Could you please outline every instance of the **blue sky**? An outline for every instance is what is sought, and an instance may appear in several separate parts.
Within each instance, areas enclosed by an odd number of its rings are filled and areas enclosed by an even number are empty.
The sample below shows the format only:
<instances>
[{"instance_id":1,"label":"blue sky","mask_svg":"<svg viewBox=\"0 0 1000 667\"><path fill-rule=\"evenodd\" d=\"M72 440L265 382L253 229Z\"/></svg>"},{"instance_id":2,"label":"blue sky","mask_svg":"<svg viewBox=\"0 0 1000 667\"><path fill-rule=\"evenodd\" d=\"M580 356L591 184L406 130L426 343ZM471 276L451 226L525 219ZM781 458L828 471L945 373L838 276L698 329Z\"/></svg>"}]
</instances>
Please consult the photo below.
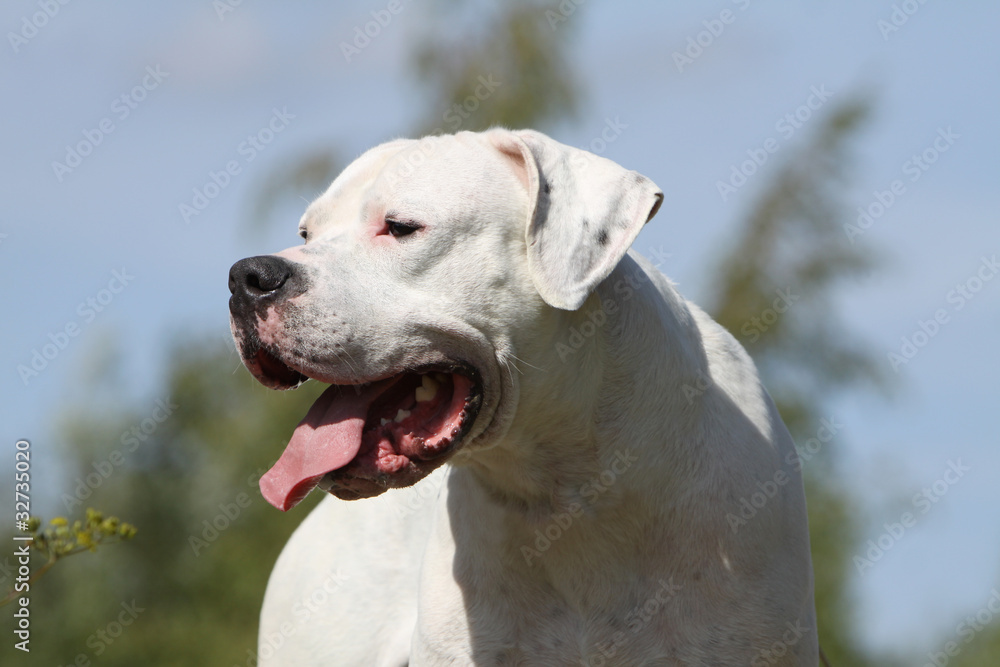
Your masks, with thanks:
<instances>
[{"instance_id":1,"label":"blue sky","mask_svg":"<svg viewBox=\"0 0 1000 667\"><path fill-rule=\"evenodd\" d=\"M953 632L962 615L980 609L1000 582L999 451L996 424L1000 280L989 260L1000 253L997 122L1000 6L985 3L817 2L724 1L705 3L587 3L555 29L573 31L573 57L586 92L579 117L552 132L565 143L590 147L609 119L626 126L602 154L651 177L667 193L663 208L634 245L640 253L670 253L661 266L695 302L708 293L707 267L727 246L738 222L781 157L807 136L823 112L854 93L875 92L877 114L858 139L852 205L869 208L899 181L893 202L856 240L888 257L887 269L837 291L835 303L845 321L884 355L901 350L902 338L924 343L898 371L898 394L888 402L870 395L846 396L828 409L843 427L835 443L873 540L906 511L916 513L916 524L854 582L861 633L875 648L937 648ZM319 146L334 146L345 159L408 130L415 118L438 105L414 81L405 58L425 14L421 3L403 1L402 10L348 63L339 46L389 3L242 3L220 17L211 2L67 4L42 22L40 2L12 0L1 7L3 122L0 126L0 276L7 287L0 350L4 402L3 441L33 440L36 489L62 487L52 416L92 393L80 379L109 340L122 369L108 402L153 408L169 342L182 331L225 340L228 335L226 274L235 259L294 245L299 206L285 206L286 225L254 236L246 231L252 196L272 170ZM724 202L716 184L770 138L778 152ZM232 161L238 169L198 215L187 221L178 210ZM819 88L831 95L795 133L777 124ZM65 343L38 375L23 381L17 367L30 365L34 349ZM80 141L96 144L70 171L52 169ZM958 459L970 469L937 496L933 486ZM680 67L674 55L701 38L703 50ZM937 500L925 514L911 499L926 486ZM248 135L263 138L278 112L271 142L249 149ZM914 154L934 161L915 171Z\"/></svg>"}]
</instances>

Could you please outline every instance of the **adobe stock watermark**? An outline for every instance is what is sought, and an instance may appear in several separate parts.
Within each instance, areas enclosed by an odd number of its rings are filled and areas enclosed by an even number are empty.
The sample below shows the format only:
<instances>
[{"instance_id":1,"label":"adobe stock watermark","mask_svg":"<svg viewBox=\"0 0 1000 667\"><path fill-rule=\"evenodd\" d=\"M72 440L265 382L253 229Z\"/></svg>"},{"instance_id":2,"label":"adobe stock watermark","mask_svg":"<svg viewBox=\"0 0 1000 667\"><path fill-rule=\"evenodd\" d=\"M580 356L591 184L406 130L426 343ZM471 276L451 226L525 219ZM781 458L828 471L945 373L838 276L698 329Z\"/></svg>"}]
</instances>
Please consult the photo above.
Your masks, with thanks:
<instances>
[{"instance_id":1,"label":"adobe stock watermark","mask_svg":"<svg viewBox=\"0 0 1000 667\"><path fill-rule=\"evenodd\" d=\"M927 514L947 494L951 487L958 483L971 468L963 464L961 459L947 461L947 467L941 477L912 496L911 505L916 512L907 510L902 513L897 521L882 524L884 531L875 538L867 541L865 554L855 554L852 560L861 577L870 569L894 546L903 538L906 532L917 524L919 518Z\"/></svg>"},{"instance_id":2,"label":"adobe stock watermark","mask_svg":"<svg viewBox=\"0 0 1000 667\"><path fill-rule=\"evenodd\" d=\"M723 202L727 202L729 197L745 185L772 156L781 149L781 140L787 141L813 117L814 113L821 109L834 94L826 88L825 84L811 86L809 94L802 103L793 110L785 114L774 123L775 130L780 136L780 140L772 136L765 139L759 147L747 149L747 159L737 164L731 164L729 177L726 181L716 180L716 187Z\"/></svg>"},{"instance_id":3,"label":"adobe stock watermark","mask_svg":"<svg viewBox=\"0 0 1000 667\"><path fill-rule=\"evenodd\" d=\"M402 12L405 7L403 0L389 0L385 8L371 11L372 20L368 21L362 25L355 26L353 32L351 41L341 41L339 46L348 64L365 49L391 24L395 17Z\"/></svg>"},{"instance_id":4,"label":"adobe stock watermark","mask_svg":"<svg viewBox=\"0 0 1000 667\"><path fill-rule=\"evenodd\" d=\"M500 81L495 80L492 74L478 75L476 88L460 103L456 102L442 113L443 125L435 128L430 134L436 135L445 134L444 124L448 126L450 132L458 132L465 123L498 88L503 85ZM409 178L435 153L438 145L432 142L417 141L410 149L403 152L398 164L384 176L392 184L396 184L399 180Z\"/></svg>"},{"instance_id":5,"label":"adobe stock watermark","mask_svg":"<svg viewBox=\"0 0 1000 667\"><path fill-rule=\"evenodd\" d=\"M665 580L661 578L658 582L659 586L654 594L643 602L630 610L625 614L624 619L626 629L614 632L609 640L593 645L592 650L580 663L582 667L604 667L609 664L607 660L616 658L620 650L651 623L682 590L683 586L674 582L672 577Z\"/></svg>"},{"instance_id":6,"label":"adobe stock watermark","mask_svg":"<svg viewBox=\"0 0 1000 667\"><path fill-rule=\"evenodd\" d=\"M192 218L201 214L232 182L235 177L242 173L244 167L249 164L274 141L277 136L288 128L290 121L297 117L287 111L287 106L281 109L273 108L271 117L265 125L237 145L236 152L241 159L231 159L218 171L212 170L208 171L208 179L199 187L193 187L191 201L178 204L178 211L185 224L190 224Z\"/></svg>"},{"instance_id":7,"label":"adobe stock watermark","mask_svg":"<svg viewBox=\"0 0 1000 667\"><path fill-rule=\"evenodd\" d=\"M124 266L120 271L116 270L111 271L112 277L105 287L92 296L79 303L75 311L78 317L70 320L57 330L48 334L48 342L30 350L30 358L27 364L19 364L16 369L24 386L28 386L32 379L39 376L69 345L71 340L80 335L84 328L95 320L134 279Z\"/></svg>"},{"instance_id":8,"label":"adobe stock watermark","mask_svg":"<svg viewBox=\"0 0 1000 667\"><path fill-rule=\"evenodd\" d=\"M997 259L997 255L993 254L989 257L983 256L978 267L971 276L959 283L945 295L946 302L952 306L951 311L944 307L936 309L929 319L918 319L916 328L911 334L901 336L899 349L887 352L888 361L893 371L898 373L900 366L910 363L929 342L940 333L943 327L951 321L952 314L961 311L1000 271L1000 263Z\"/></svg>"},{"instance_id":9,"label":"adobe stock watermark","mask_svg":"<svg viewBox=\"0 0 1000 667\"><path fill-rule=\"evenodd\" d=\"M996 588L992 588L988 601L973 615L967 615L956 627L952 638L945 642L941 651L932 651L927 654L928 660L920 667L945 667L950 663L951 659L959 655L966 644L970 643L977 634L990 627L1000 612L1000 591Z\"/></svg>"},{"instance_id":10,"label":"adobe stock watermark","mask_svg":"<svg viewBox=\"0 0 1000 667\"><path fill-rule=\"evenodd\" d=\"M616 115L613 119L609 117L605 118L604 126L586 145L578 147L583 150L597 156L603 155L611 144L615 143L629 126L621 121L619 116ZM587 160L593 159L585 154L575 153L571 157L571 162L576 166L583 166Z\"/></svg>"},{"instance_id":11,"label":"adobe stock watermark","mask_svg":"<svg viewBox=\"0 0 1000 667\"><path fill-rule=\"evenodd\" d=\"M125 463L128 454L135 452L174 412L179 407L169 399L157 399L149 415L122 433L119 439L121 447L114 449L101 460L92 462L91 466L93 470L75 480L76 484L73 495L63 493L61 499L68 513L80 506L119 468Z\"/></svg>"},{"instance_id":12,"label":"adobe stock watermark","mask_svg":"<svg viewBox=\"0 0 1000 667\"><path fill-rule=\"evenodd\" d=\"M124 602L120 604L121 610L114 619L102 627L96 629L86 640L86 645L91 651L95 658L101 656L124 634L125 630L134 623L141 613L145 611L145 607L139 607L134 599L130 602ZM67 667L90 667L92 663L91 658L91 653L81 651Z\"/></svg>"},{"instance_id":13,"label":"adobe stock watermark","mask_svg":"<svg viewBox=\"0 0 1000 667\"><path fill-rule=\"evenodd\" d=\"M93 154L97 146L101 145L105 139L117 129L116 120L120 123L127 119L140 104L147 99L149 93L157 89L171 74L162 70L158 64L145 67L145 74L138 84L128 91L115 98L110 105L111 114L98 121L95 127L82 130L83 138L72 145L67 144L63 162L53 161L51 165L57 181L61 183L67 175L71 173L83 163L84 159Z\"/></svg>"},{"instance_id":14,"label":"adobe stock watermark","mask_svg":"<svg viewBox=\"0 0 1000 667\"><path fill-rule=\"evenodd\" d=\"M38 35L40 30L46 26L60 12L62 7L68 4L72 0L36 0L36 4L42 10L22 17L18 32L9 31L7 37L14 53L17 54L23 46L27 45L29 41Z\"/></svg>"},{"instance_id":15,"label":"adobe stock watermark","mask_svg":"<svg viewBox=\"0 0 1000 667\"><path fill-rule=\"evenodd\" d=\"M740 331L743 336L747 337L749 343L754 343L776 323L782 314L786 313L793 304L799 300L800 296L793 293L790 287L776 290L776 296L770 307L762 311L760 315L749 318L741 327Z\"/></svg>"},{"instance_id":16,"label":"adobe stock watermark","mask_svg":"<svg viewBox=\"0 0 1000 667\"><path fill-rule=\"evenodd\" d=\"M617 279L612 285L615 296L601 299L596 307L586 310L586 320L578 326L571 325L565 339L556 343L555 349L561 361L565 363L581 349L609 320L609 316L615 315L624 304L629 301L642 286L649 281L649 276L642 270L634 272L626 272L625 277ZM654 268L658 268L671 256L661 245L647 250L651 260L655 260Z\"/></svg>"},{"instance_id":17,"label":"adobe stock watermark","mask_svg":"<svg viewBox=\"0 0 1000 667\"><path fill-rule=\"evenodd\" d=\"M470 94L460 102L453 103L451 107L442 114L442 119L452 133L457 132L465 123L480 107L482 103L489 99L502 84L502 82L495 80L493 74L478 75L477 84ZM432 134L444 133L443 129L439 127Z\"/></svg>"},{"instance_id":18,"label":"adobe stock watermark","mask_svg":"<svg viewBox=\"0 0 1000 667\"><path fill-rule=\"evenodd\" d=\"M740 333L747 338L749 343L754 343L776 323L782 315L788 311L792 305L800 299L800 295L794 294L789 286L778 289L770 307L766 308L757 316L751 317L743 323L740 329ZM686 382L682 387L682 391L689 405L693 404L695 400L704 394L713 384L712 378L707 375L703 370L699 369L693 382Z\"/></svg>"},{"instance_id":19,"label":"adobe stock watermark","mask_svg":"<svg viewBox=\"0 0 1000 667\"><path fill-rule=\"evenodd\" d=\"M552 544L558 541L584 513L584 505L574 502L569 504L565 512L552 515L548 524L542 529L536 529L533 545L523 544L520 549L522 555L529 566L551 548ZM615 451L614 459L604 471L581 486L579 492L591 507L640 459L635 453L627 449Z\"/></svg>"},{"instance_id":20,"label":"adobe stock watermark","mask_svg":"<svg viewBox=\"0 0 1000 667\"><path fill-rule=\"evenodd\" d=\"M461 105L455 103L443 113L442 117L451 132L457 132L468 118L479 108L479 103L485 102L503 82L493 80L492 75L478 76L479 84ZM391 184L403 179L408 178L436 152L436 144L428 142L418 142L410 149L402 154L402 158L394 169L385 175ZM605 151L609 145L617 140L628 125L621 122L619 115L614 118L606 118L603 129L583 148L598 156ZM577 167L584 166L591 157L584 153L574 153L570 161ZM432 135L442 134L446 131L442 125L431 131Z\"/></svg>"},{"instance_id":21,"label":"adobe stock watermark","mask_svg":"<svg viewBox=\"0 0 1000 667\"><path fill-rule=\"evenodd\" d=\"M553 32L557 29L558 25L568 20L586 0L561 0L556 11L549 9L545 11L545 17L550 27Z\"/></svg>"},{"instance_id":22,"label":"adobe stock watermark","mask_svg":"<svg viewBox=\"0 0 1000 667\"><path fill-rule=\"evenodd\" d=\"M338 569L330 571L326 578L310 592L306 594L293 605L291 610L294 623L290 620L285 620L280 623L276 631L263 631L258 639L257 650L247 649L247 659L243 665L234 663L233 667L257 667L259 660L270 660L289 638L295 635L301 625L327 605L332 595L350 578Z\"/></svg>"},{"instance_id":23,"label":"adobe stock watermark","mask_svg":"<svg viewBox=\"0 0 1000 667\"><path fill-rule=\"evenodd\" d=\"M741 497L738 502L739 508L738 515L731 512L726 514L726 520L733 533L736 533L758 514L792 478L782 468L778 468L771 478L757 483L757 490L748 497ZM802 445L786 455L784 463L796 472L801 472L806 463L812 460L825 445L829 443L844 426L832 418L821 418L819 428L815 436L806 440Z\"/></svg>"},{"instance_id":24,"label":"adobe stock watermark","mask_svg":"<svg viewBox=\"0 0 1000 667\"><path fill-rule=\"evenodd\" d=\"M444 482L445 478L444 475L435 477L411 487L412 491L408 490L408 499L401 504L397 502L394 506L394 512L397 518L401 519L405 519L418 512L438 497Z\"/></svg>"},{"instance_id":25,"label":"adobe stock watermark","mask_svg":"<svg viewBox=\"0 0 1000 667\"><path fill-rule=\"evenodd\" d=\"M648 257L653 263L654 268L659 269L666 261L672 257L671 253L666 252L664 246L661 245L654 248L651 245L647 250Z\"/></svg>"},{"instance_id":26,"label":"adobe stock watermark","mask_svg":"<svg viewBox=\"0 0 1000 667\"><path fill-rule=\"evenodd\" d=\"M693 64L725 31L726 27L734 23L738 15L730 9L723 9L716 18L704 20L702 24L704 28L693 36L689 36L684 51L673 51L672 58L679 73L683 73L685 67ZM743 12L750 6L752 0L731 0Z\"/></svg>"},{"instance_id":27,"label":"adobe stock watermark","mask_svg":"<svg viewBox=\"0 0 1000 667\"><path fill-rule=\"evenodd\" d=\"M808 628L803 626L801 619L797 619L794 623L790 621L786 621L786 629L779 640L774 641L771 646L758 652L752 660L751 667L765 667L778 663L787 653L791 648L795 646L808 631Z\"/></svg>"},{"instance_id":28,"label":"adobe stock watermark","mask_svg":"<svg viewBox=\"0 0 1000 667\"><path fill-rule=\"evenodd\" d=\"M649 277L643 270L633 272L626 272L624 277L616 280L612 286L615 296L600 299L596 307L592 307L585 311L586 318L579 326L573 325L569 327L568 336L562 341L558 341L555 345L555 350L561 362L565 363L584 347L587 341L598 333L609 321L609 317L617 314L625 302L629 301L640 287L649 281Z\"/></svg>"},{"instance_id":29,"label":"adobe stock watermark","mask_svg":"<svg viewBox=\"0 0 1000 667\"><path fill-rule=\"evenodd\" d=\"M236 523L245 510L261 497L256 491L259 486L259 480L277 461L272 461L267 468L259 468L248 476L246 480L246 485L254 489L253 495L240 491L231 500L217 504L218 511L212 516L202 520L201 524L188 538L188 543L196 557L220 538L223 533Z\"/></svg>"},{"instance_id":30,"label":"adobe stock watermark","mask_svg":"<svg viewBox=\"0 0 1000 667\"><path fill-rule=\"evenodd\" d=\"M876 26L879 30L884 41L888 41L891 34L897 32L926 4L927 0L903 0L903 2L892 4L892 11L887 19L881 18L876 22Z\"/></svg>"},{"instance_id":31,"label":"adobe stock watermark","mask_svg":"<svg viewBox=\"0 0 1000 667\"><path fill-rule=\"evenodd\" d=\"M212 5L220 22L224 22L226 15L233 12L243 4L243 0L213 0Z\"/></svg>"},{"instance_id":32,"label":"adobe stock watermark","mask_svg":"<svg viewBox=\"0 0 1000 667\"><path fill-rule=\"evenodd\" d=\"M857 211L858 215L854 223L846 223L842 226L849 241L853 244L856 238L869 230L907 191L907 186L903 179L894 179L885 190L873 190L873 199L867 204L858 207ZM910 183L915 183L935 164L942 154L948 151L961 136L953 131L950 126L937 128L937 133L931 144L902 163L900 170Z\"/></svg>"},{"instance_id":33,"label":"adobe stock watermark","mask_svg":"<svg viewBox=\"0 0 1000 667\"><path fill-rule=\"evenodd\" d=\"M198 556L213 543L241 516L243 510L249 507L252 503L250 496L244 492L238 492L231 502L223 502L218 505L219 511L211 518L203 520L200 536L195 534L189 535L188 542L195 556Z\"/></svg>"}]
</instances>

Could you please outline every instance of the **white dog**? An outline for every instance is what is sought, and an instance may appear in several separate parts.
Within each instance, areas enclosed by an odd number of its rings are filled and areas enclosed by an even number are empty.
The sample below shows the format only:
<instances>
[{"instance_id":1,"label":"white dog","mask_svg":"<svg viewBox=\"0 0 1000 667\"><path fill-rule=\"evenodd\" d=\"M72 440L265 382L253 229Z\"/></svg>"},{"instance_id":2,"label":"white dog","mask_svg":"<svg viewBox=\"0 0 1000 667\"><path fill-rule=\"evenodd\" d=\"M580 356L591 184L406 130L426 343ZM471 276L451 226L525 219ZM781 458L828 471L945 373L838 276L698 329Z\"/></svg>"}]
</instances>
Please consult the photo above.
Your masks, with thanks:
<instances>
[{"instance_id":1,"label":"white dog","mask_svg":"<svg viewBox=\"0 0 1000 667\"><path fill-rule=\"evenodd\" d=\"M331 385L313 405L260 487L268 501L285 511L318 486L330 494L297 529L271 575L261 617L259 664L292 666L563 665L816 665L818 656L806 508L795 448L749 357L733 337L676 292L669 281L628 248L664 198L649 178L532 131L495 130L386 143L360 156L308 209L298 226L305 245L236 263L230 274L232 329L244 362L259 382L284 390L312 378Z\"/></svg>"}]
</instances>

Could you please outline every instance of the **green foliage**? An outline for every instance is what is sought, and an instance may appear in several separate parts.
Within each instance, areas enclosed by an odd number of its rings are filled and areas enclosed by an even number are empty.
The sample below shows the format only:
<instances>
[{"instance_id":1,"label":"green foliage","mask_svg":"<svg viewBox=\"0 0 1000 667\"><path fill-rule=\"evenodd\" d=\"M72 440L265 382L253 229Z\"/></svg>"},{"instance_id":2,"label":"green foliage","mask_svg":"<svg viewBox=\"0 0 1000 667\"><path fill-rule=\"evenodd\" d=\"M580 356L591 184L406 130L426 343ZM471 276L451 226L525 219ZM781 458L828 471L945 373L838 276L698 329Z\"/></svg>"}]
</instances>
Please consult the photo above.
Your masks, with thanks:
<instances>
[{"instance_id":1,"label":"green foliage","mask_svg":"<svg viewBox=\"0 0 1000 667\"><path fill-rule=\"evenodd\" d=\"M977 632L966 640L966 636L958 635L948 637L941 641L935 651L943 652L949 641L953 641L960 652L947 663L950 667L996 667L1000 653L1000 621L995 614L993 622ZM969 625L965 627L976 627Z\"/></svg>"},{"instance_id":2,"label":"green foliage","mask_svg":"<svg viewBox=\"0 0 1000 667\"><path fill-rule=\"evenodd\" d=\"M137 531L135 527L113 516L105 517L98 511L88 507L84 520L75 520L71 526L65 517L56 517L50 520L48 527L42 529L42 520L38 517L31 517L27 522L26 532L32 538L25 542L36 554L40 554L45 559L41 567L33 568L28 584L32 585L58 561L64 558L88 551L96 552L99 546L132 539ZM20 593L12 587L9 593L0 600L0 606L11 603Z\"/></svg>"},{"instance_id":3,"label":"green foliage","mask_svg":"<svg viewBox=\"0 0 1000 667\"><path fill-rule=\"evenodd\" d=\"M308 155L298 158L291 163L280 163L271 168L265 178L261 179L254 196L252 213L247 219L251 224L251 229L258 231L264 228L281 204L297 197L306 202L312 201L326 189L344 166L333 149L318 148Z\"/></svg>"},{"instance_id":4,"label":"green foliage","mask_svg":"<svg viewBox=\"0 0 1000 667\"><path fill-rule=\"evenodd\" d=\"M41 664L69 664L80 654L103 665L244 665L256 647L257 620L266 580L279 552L297 524L318 501L318 493L286 515L267 504L258 493L257 481L280 453L291 432L322 388L313 382L294 392L273 392L262 387L240 366L230 343L183 340L171 353L171 371L163 389L175 406L171 414L131 452L121 446L121 437L150 415L141 404L128 413L114 414L83 404L63 419L64 444L77 480L93 472L92 462L106 460L110 450L123 451L124 462L93 490L88 502L111 508L127 509L130 519L142 529L126 549L102 550L99 558L73 559L50 571L40 586L32 587L32 659ZM109 645L97 633L118 620L123 604L133 603L146 610ZM74 526L57 524L48 545L72 538ZM0 621L3 631L11 631L11 617ZM112 528L108 518L100 517L100 530ZM63 502L79 502L66 495Z\"/></svg>"},{"instance_id":5,"label":"green foliage","mask_svg":"<svg viewBox=\"0 0 1000 667\"><path fill-rule=\"evenodd\" d=\"M517 129L530 127L541 129L558 119L573 115L578 105L578 83L566 47L574 23L573 16L558 22L551 22L552 11L558 15L559 2L522 1L491 4L492 13L480 3L437 2L426 20L428 26L414 61L416 73L434 100L429 116L418 125L416 135L466 130L480 131L496 125ZM462 26L464 30L450 30L443 35L441 25Z\"/></svg>"},{"instance_id":6,"label":"green foliage","mask_svg":"<svg viewBox=\"0 0 1000 667\"><path fill-rule=\"evenodd\" d=\"M125 512L142 529L127 549L103 550L100 558L76 559L54 570L32 593L32 664L71 664L83 658L105 665L255 665L257 619L268 573L290 533L320 498L315 493L286 516L264 503L256 486L322 387L311 382L295 392L276 393L261 387L243 368L230 345L187 338L177 340L162 389L175 407L88 496L86 501ZM747 345L799 445L815 435L823 409L834 392L884 385L868 348L838 320L831 293L839 282L866 274L877 262L862 246L850 246L840 228L851 141L869 111L866 103L855 100L836 109L808 143L790 152L749 213L739 221L736 240L709 271L718 277L709 311ZM558 3L527 0L488 4L436 0L430 7L420 42L410 62L430 101L427 112L414 118L415 135L434 131L479 130L494 125L545 129L574 114L581 91L567 47L578 13L553 21ZM835 445L827 445L805 465L821 642L835 667L875 665L855 641L847 583L859 533L858 512L838 477ZM64 452L78 482L150 414L141 402L119 413L95 398L63 414ZM321 148L270 176L252 204L258 226L293 195L312 197L327 186L341 166L335 150ZM56 551L91 548L123 527L90 514L80 525L49 525L39 543ZM1000 648L996 623L967 646L953 664L963 667L993 664ZM779 290L791 289L799 299L765 329L749 336L743 327L771 307ZM109 642L101 638L129 604L144 611ZM12 618L6 617L0 627L9 638ZM481 76L499 84L484 87Z\"/></svg>"},{"instance_id":7,"label":"green foliage","mask_svg":"<svg viewBox=\"0 0 1000 667\"><path fill-rule=\"evenodd\" d=\"M257 481L279 455L293 429L323 387L311 382L296 391L277 393L260 386L243 368L230 345L182 338L169 355L170 374L160 394L177 406L86 500L106 507L127 508L131 519L143 529L126 553L105 552L101 558L69 563L50 572L45 586L32 591L33 622L32 657L41 664L70 664L80 656L103 665L254 665L258 615L268 575L290 533L321 497L317 492L285 516L267 504L258 493ZM439 100L462 101L476 89L480 74L502 82L463 129L475 129L496 123L539 127L569 110L575 100L563 44L568 30L553 38L544 14L534 2L506 2L488 22L475 24L489 39L474 38L444 46L435 29L428 29L416 65L436 100L426 118L440 118ZM75 478L85 478L96 461L103 461L150 412L139 403L126 412L115 413L120 397L101 403L95 391L94 402L78 404L63 414L64 448ZM323 191L341 167L334 149L318 149L274 175L251 203L256 225L266 224L278 206ZM100 633L121 614L121 604L133 602L146 611L112 643L103 642ZM92 377L90 384L110 388L115 383ZM9 617L0 622L2 630L11 630ZM460 71L454 65L461 59L468 66ZM63 501L80 503L68 493Z\"/></svg>"},{"instance_id":8,"label":"green foliage","mask_svg":"<svg viewBox=\"0 0 1000 667\"><path fill-rule=\"evenodd\" d=\"M850 142L869 114L869 104L857 99L835 108L808 143L789 154L746 218L727 252L720 258L711 274L717 277L713 304L708 310L744 344L761 369L793 435L802 438L813 435L823 406L834 391L870 385L885 386L886 379L875 356L842 324L832 300L833 291L844 281L867 276L876 266L876 259L867 246L850 244L842 228L846 218L844 190L851 165ZM783 298L776 321L769 322L776 299Z\"/></svg>"},{"instance_id":9,"label":"green foliage","mask_svg":"<svg viewBox=\"0 0 1000 667\"><path fill-rule=\"evenodd\" d=\"M747 215L728 251L719 258L710 274L717 277L709 313L739 339L755 359L765 383L800 449L811 438L822 445L804 464L816 589L815 594L821 645L833 665L873 665L856 644L851 610L854 606L846 585L851 573L851 559L860 537L859 511L837 473L835 444L817 439L825 407L836 392L886 386L875 357L841 322L831 294L841 281L864 276L876 267L876 258L863 246L849 244L841 226L845 223L844 192L849 174L851 141L870 111L867 102L853 99L835 108L805 145L790 152Z\"/></svg>"},{"instance_id":10,"label":"green foliage","mask_svg":"<svg viewBox=\"0 0 1000 667\"><path fill-rule=\"evenodd\" d=\"M411 59L413 73L427 93L429 108L416 123L411 136L483 130L493 126L541 129L574 115L580 97L566 45L573 32L574 16L562 16L557 1L519 0L486 7L484 2L461 3L450 0L438 0L429 4L415 53ZM257 190L248 220L256 231L267 223L279 205L300 198L309 202L325 190L345 164L338 158L338 151L332 147L320 147L294 161L272 168ZM441 32L441 25L464 28L448 30L449 40Z\"/></svg>"},{"instance_id":11,"label":"green foliage","mask_svg":"<svg viewBox=\"0 0 1000 667\"><path fill-rule=\"evenodd\" d=\"M65 517L54 517L45 529L41 528L41 518L33 517L29 520L27 532L32 536L30 546L45 555L47 562L86 551L95 552L99 545L130 539L138 532L135 527L113 516L104 517L101 512L88 507L84 520L75 520L71 526Z\"/></svg>"}]
</instances>

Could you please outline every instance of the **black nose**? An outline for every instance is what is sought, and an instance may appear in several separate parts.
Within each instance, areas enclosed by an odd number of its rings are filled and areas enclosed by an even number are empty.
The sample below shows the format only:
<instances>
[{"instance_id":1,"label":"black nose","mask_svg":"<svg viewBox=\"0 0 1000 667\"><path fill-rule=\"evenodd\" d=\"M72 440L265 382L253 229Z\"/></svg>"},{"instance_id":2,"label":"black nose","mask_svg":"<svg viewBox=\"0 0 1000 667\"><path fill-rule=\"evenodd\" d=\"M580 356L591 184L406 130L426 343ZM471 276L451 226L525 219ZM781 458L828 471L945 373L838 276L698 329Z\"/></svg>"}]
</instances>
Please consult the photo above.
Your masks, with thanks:
<instances>
[{"instance_id":1,"label":"black nose","mask_svg":"<svg viewBox=\"0 0 1000 667\"><path fill-rule=\"evenodd\" d=\"M295 266L290 262L274 255L249 257L237 262L231 267L229 275L229 289L235 300L246 300L254 301L263 297L274 296L280 297L287 288L290 282L294 282Z\"/></svg>"}]
</instances>

